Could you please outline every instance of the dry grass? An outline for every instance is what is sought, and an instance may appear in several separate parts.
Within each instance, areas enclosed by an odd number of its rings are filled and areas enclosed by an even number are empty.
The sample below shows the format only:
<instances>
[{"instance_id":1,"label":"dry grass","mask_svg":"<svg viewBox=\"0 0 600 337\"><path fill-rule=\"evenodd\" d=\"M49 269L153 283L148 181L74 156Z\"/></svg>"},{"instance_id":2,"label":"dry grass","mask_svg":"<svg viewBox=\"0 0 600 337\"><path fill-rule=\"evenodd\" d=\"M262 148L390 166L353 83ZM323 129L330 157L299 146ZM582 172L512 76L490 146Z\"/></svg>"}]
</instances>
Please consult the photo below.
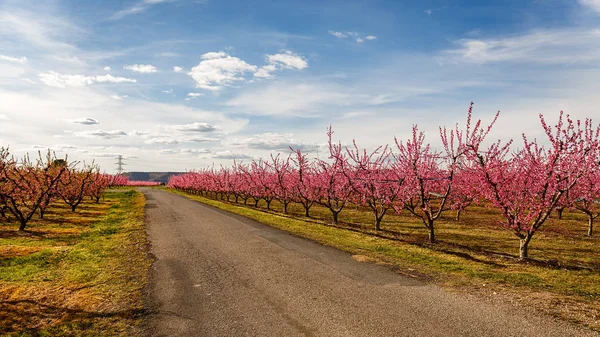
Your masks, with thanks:
<instances>
[{"instance_id":1,"label":"dry grass","mask_svg":"<svg viewBox=\"0 0 600 337\"><path fill-rule=\"evenodd\" d=\"M427 244L427 232L420 220L405 213L399 215L391 213L383 219L382 231L374 231L373 214L351 205L340 214L340 225L331 225L331 215L327 209L316 206L311 209L311 218L305 218L301 205L290 205L288 215L266 210L263 202L257 208L174 192L204 203L245 216L304 237L351 252L360 261L374 261L392 265L399 273L437 283L449 289L476 293L487 298L529 306L558 317L600 330L600 237L585 237L587 223L584 215L574 212L565 212L562 221L552 217L534 237L530 245L531 260L527 262L518 261L518 239L509 231L498 225L501 216L495 210L479 206L470 207L462 216L461 221L454 221L454 214L449 213L437 223L437 244ZM282 206L273 201L271 209L280 211Z\"/></svg>"},{"instance_id":2,"label":"dry grass","mask_svg":"<svg viewBox=\"0 0 600 337\"><path fill-rule=\"evenodd\" d=\"M145 200L142 194L132 190L113 190L106 193L105 200L99 204L85 202L75 214L66 206L58 203L50 209L44 220L33 220L24 233L18 232L16 223L7 220L0 225L0 335L21 336L129 336L138 334L143 312L141 290L145 283L149 260L146 254L146 241L143 220Z\"/></svg>"}]
</instances>

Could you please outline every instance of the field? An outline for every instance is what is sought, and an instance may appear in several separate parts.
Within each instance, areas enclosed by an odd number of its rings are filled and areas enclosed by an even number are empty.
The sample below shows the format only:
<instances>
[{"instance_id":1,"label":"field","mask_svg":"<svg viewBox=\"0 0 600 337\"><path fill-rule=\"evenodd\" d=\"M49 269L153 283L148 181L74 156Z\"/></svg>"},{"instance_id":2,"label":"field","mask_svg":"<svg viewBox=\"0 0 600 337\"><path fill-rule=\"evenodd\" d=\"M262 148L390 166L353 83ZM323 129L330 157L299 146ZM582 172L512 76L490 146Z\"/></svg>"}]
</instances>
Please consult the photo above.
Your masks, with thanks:
<instances>
[{"instance_id":1,"label":"field","mask_svg":"<svg viewBox=\"0 0 600 337\"><path fill-rule=\"evenodd\" d=\"M32 219L26 232L17 232L18 225L9 221L0 225L0 335L29 336L83 335L88 336L131 336L139 333L143 310L141 289L145 286L146 275L150 262L146 252L147 246L143 222L145 200L141 193L128 189L113 189L107 191L100 203L86 202L81 205L76 213L72 213L70 207L62 203L53 204L48 210L44 220Z\"/></svg>"},{"instance_id":2,"label":"field","mask_svg":"<svg viewBox=\"0 0 600 337\"><path fill-rule=\"evenodd\" d=\"M565 211L562 221L552 217L534 237L530 246L530 260L523 262L518 261L518 239L509 231L496 225L500 217L496 210L480 206L469 207L461 216L461 221L454 220L455 214L448 212L437 224L438 244L427 244L427 232L420 221L404 212L400 215L391 213L384 218L381 231L374 231L372 214L353 205L341 211L339 225L332 225L330 211L315 205L311 210L311 218L303 217L304 211L300 205L290 204L287 216L280 213L282 205L274 201L271 206L272 211L267 211L262 201L258 208L172 191L192 199L235 213L243 215L261 222L319 242L351 252L357 260L389 264L401 274L439 284L452 291L462 291L488 298L493 301L511 302L526 308L534 308L549 314L596 329L600 329L600 238L586 236L587 220L581 213Z\"/></svg>"}]
</instances>

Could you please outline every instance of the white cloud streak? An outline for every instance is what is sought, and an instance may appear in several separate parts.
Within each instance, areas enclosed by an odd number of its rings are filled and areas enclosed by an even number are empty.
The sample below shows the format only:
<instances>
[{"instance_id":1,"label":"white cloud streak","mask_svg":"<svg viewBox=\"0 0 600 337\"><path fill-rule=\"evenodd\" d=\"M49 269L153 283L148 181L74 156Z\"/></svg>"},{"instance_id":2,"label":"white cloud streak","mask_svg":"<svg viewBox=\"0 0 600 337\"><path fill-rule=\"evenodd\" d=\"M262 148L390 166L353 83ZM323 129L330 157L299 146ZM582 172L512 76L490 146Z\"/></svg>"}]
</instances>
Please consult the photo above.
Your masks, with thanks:
<instances>
[{"instance_id":1,"label":"white cloud streak","mask_svg":"<svg viewBox=\"0 0 600 337\"><path fill-rule=\"evenodd\" d=\"M15 63L23 64L27 63L27 57L12 57L4 55L0 55L0 61L5 61Z\"/></svg>"},{"instance_id":2,"label":"white cloud streak","mask_svg":"<svg viewBox=\"0 0 600 337\"><path fill-rule=\"evenodd\" d=\"M154 5L163 3L172 2L176 0L142 0L127 8L121 10L112 15L109 19L112 20L119 20L125 17L132 15L141 13L147 10Z\"/></svg>"},{"instance_id":3,"label":"white cloud streak","mask_svg":"<svg viewBox=\"0 0 600 337\"><path fill-rule=\"evenodd\" d=\"M53 71L45 73L40 73L38 76L41 82L48 86L61 88L72 87L82 87L97 83L136 83L136 79L121 77L116 77L109 74L105 75L92 76L76 74L62 74Z\"/></svg>"},{"instance_id":4,"label":"white cloud streak","mask_svg":"<svg viewBox=\"0 0 600 337\"><path fill-rule=\"evenodd\" d=\"M175 129L179 131L192 132L211 132L219 130L219 128L210 124L206 123L203 123L197 122L195 123L175 126Z\"/></svg>"},{"instance_id":5,"label":"white cloud streak","mask_svg":"<svg viewBox=\"0 0 600 337\"><path fill-rule=\"evenodd\" d=\"M138 64L135 64L131 65L124 65L123 69L132 71L140 73L155 73L158 71L156 67L152 65Z\"/></svg>"},{"instance_id":6,"label":"white cloud streak","mask_svg":"<svg viewBox=\"0 0 600 337\"><path fill-rule=\"evenodd\" d=\"M99 130L83 131L78 132L74 132L73 135L77 137L93 138L97 137L100 138L109 139L116 138L124 136L127 136L127 133L121 130L111 130L107 131L100 129Z\"/></svg>"},{"instance_id":7,"label":"white cloud streak","mask_svg":"<svg viewBox=\"0 0 600 337\"><path fill-rule=\"evenodd\" d=\"M517 36L501 38L477 39L463 39L456 42L457 48L445 51L443 55L445 60L456 62L489 63L494 62L516 62L550 64L568 64L582 62L596 62L600 60L600 29L558 29L556 30L540 30Z\"/></svg>"},{"instance_id":8,"label":"white cloud streak","mask_svg":"<svg viewBox=\"0 0 600 337\"><path fill-rule=\"evenodd\" d=\"M77 124L90 125L95 125L100 124L100 122L93 118L86 117L82 118L79 118L67 120L68 122Z\"/></svg>"}]
</instances>

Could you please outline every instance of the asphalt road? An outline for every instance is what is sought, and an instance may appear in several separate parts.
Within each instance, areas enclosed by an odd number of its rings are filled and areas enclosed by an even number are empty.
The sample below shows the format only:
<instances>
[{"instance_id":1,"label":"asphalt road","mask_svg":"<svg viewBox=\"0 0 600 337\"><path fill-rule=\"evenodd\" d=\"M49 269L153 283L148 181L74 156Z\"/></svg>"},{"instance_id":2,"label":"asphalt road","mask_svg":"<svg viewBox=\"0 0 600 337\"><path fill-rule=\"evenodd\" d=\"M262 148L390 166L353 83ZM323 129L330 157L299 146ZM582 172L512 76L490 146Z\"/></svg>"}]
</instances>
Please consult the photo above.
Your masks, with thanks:
<instances>
[{"instance_id":1,"label":"asphalt road","mask_svg":"<svg viewBox=\"0 0 600 337\"><path fill-rule=\"evenodd\" d=\"M146 321L148 336L447 336L597 336L590 331L581 330L548 317L531 314L525 310L503 305L497 305L460 293L448 293L440 288L396 273L386 266L355 261L350 254L303 239L239 216L230 214L167 192L143 188L147 201L147 229L152 251L156 259L151 270L150 281L147 291L147 307L153 312Z\"/></svg>"}]
</instances>

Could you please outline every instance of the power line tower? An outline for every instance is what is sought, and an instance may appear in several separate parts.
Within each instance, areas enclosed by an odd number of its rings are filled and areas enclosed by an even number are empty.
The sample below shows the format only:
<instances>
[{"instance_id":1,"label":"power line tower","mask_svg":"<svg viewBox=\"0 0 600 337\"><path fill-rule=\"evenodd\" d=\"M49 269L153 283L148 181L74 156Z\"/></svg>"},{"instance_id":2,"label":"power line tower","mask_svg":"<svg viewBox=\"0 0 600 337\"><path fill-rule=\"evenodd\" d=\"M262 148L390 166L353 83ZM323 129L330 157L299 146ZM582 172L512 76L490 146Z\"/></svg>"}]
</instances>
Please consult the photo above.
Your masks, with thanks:
<instances>
[{"instance_id":1,"label":"power line tower","mask_svg":"<svg viewBox=\"0 0 600 337\"><path fill-rule=\"evenodd\" d=\"M121 155L120 154L117 158L118 162L116 163L117 167L117 170L119 175L123 173L123 166L127 165L123 163L123 156Z\"/></svg>"}]
</instances>

